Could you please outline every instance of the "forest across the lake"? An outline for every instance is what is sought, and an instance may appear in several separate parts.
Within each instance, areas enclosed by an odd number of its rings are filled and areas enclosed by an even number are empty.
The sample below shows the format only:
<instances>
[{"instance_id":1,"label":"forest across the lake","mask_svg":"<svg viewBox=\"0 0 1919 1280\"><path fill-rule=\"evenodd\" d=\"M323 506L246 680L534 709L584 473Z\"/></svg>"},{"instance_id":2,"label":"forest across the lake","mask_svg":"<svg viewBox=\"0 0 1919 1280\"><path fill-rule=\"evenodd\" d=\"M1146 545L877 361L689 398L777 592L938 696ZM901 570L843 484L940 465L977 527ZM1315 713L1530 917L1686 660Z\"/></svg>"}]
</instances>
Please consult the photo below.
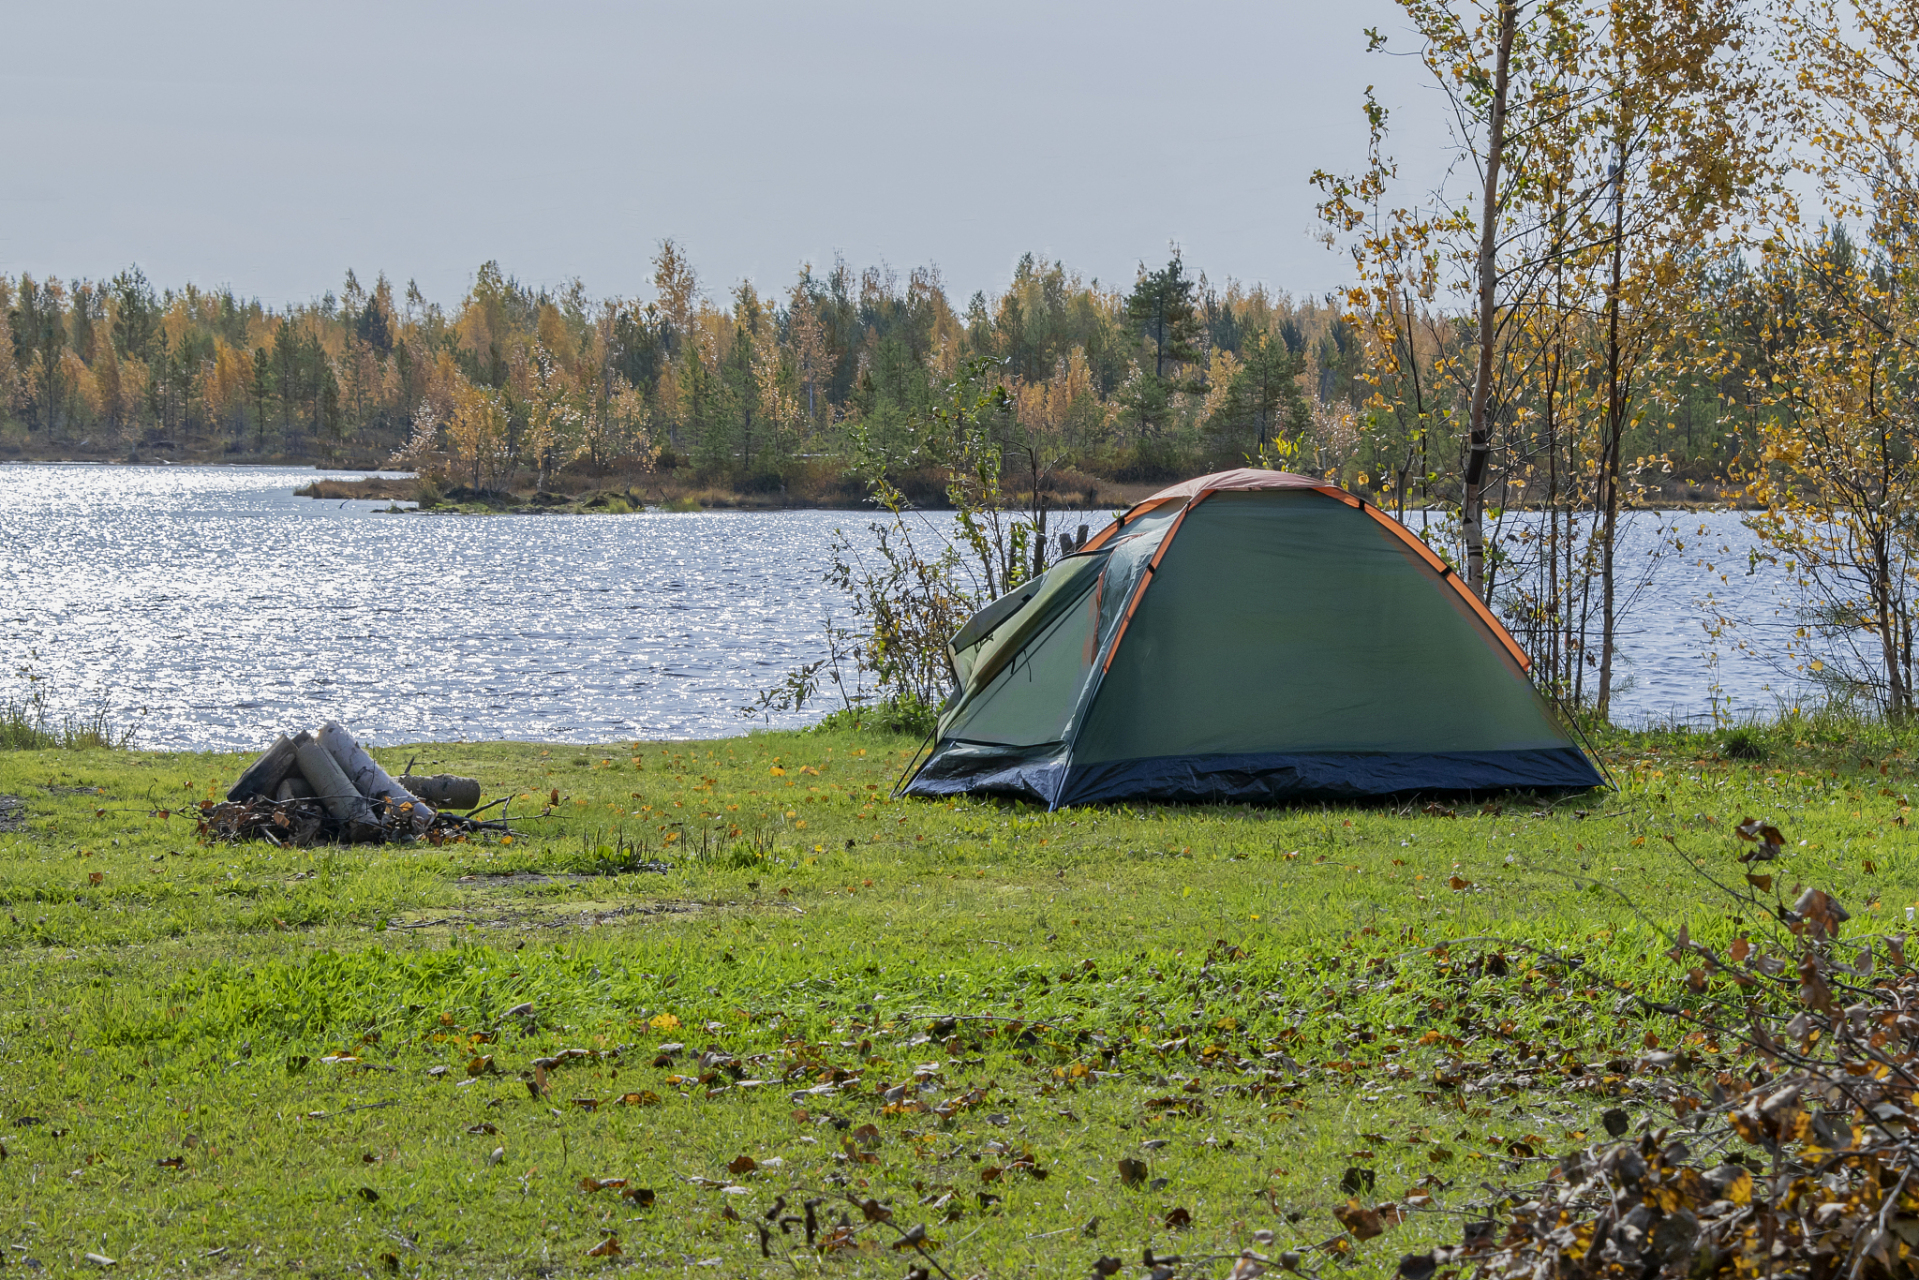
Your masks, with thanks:
<instances>
[{"instance_id":1,"label":"forest across the lake","mask_svg":"<svg viewBox=\"0 0 1919 1280\"><path fill-rule=\"evenodd\" d=\"M284 309L186 281L159 288L134 266L106 280L0 277L0 455L45 460L299 461L365 467L393 464L396 453L476 488L566 487L643 474L656 484L859 503L866 495L856 467L861 448L882 450L912 472L915 421L937 412L945 385L968 359L989 358L1007 393L1008 466L1065 500L1101 486L1155 484L1262 456L1387 495L1400 466L1378 412L1383 371L1343 299L1305 297L1196 270L1176 247L1125 283L1088 279L1065 263L1026 255L997 295L950 296L938 270L801 264L788 287L764 292L749 280L711 290L677 242L657 246L652 299L598 295L581 279L556 290L523 285L495 261L480 265L464 298L429 301L415 285L347 273L341 289ZM1686 374L1645 389L1673 411L1637 424L1632 449L1661 459L1644 498L1697 502L1720 497L1747 420L1737 381ZM1414 502L1443 497L1453 488L1437 438L1421 445L1434 474L1409 482ZM1736 286L1718 300L1730 312L1743 300Z\"/></svg>"}]
</instances>

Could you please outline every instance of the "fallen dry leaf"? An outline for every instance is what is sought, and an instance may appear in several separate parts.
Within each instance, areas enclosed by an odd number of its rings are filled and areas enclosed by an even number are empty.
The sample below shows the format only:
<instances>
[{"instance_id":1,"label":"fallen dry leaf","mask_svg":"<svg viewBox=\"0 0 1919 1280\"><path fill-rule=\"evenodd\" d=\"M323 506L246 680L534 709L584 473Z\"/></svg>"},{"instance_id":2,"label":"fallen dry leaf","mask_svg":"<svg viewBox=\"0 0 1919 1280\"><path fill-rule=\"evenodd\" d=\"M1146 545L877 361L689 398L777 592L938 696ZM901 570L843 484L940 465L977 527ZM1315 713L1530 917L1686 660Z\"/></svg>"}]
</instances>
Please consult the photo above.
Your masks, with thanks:
<instances>
[{"instance_id":1,"label":"fallen dry leaf","mask_svg":"<svg viewBox=\"0 0 1919 1280\"><path fill-rule=\"evenodd\" d=\"M601 1179L588 1176L581 1179L578 1185L582 1191L590 1194L605 1189L624 1189L628 1183L626 1178L609 1178Z\"/></svg>"},{"instance_id":2,"label":"fallen dry leaf","mask_svg":"<svg viewBox=\"0 0 1919 1280\"><path fill-rule=\"evenodd\" d=\"M1384 1229L1380 1216L1376 1211L1365 1209L1357 1198L1348 1200L1347 1204L1334 1210L1335 1219L1358 1240L1370 1239L1382 1233Z\"/></svg>"}]
</instances>

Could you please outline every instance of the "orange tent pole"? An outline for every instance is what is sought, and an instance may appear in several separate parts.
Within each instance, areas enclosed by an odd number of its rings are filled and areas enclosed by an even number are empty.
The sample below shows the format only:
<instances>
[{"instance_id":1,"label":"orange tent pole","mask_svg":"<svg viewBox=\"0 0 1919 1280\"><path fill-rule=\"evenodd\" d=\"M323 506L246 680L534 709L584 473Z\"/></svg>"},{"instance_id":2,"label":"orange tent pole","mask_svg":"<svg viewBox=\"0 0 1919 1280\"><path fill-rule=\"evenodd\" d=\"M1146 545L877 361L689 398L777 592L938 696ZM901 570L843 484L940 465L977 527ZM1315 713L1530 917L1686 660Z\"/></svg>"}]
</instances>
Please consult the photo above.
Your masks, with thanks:
<instances>
[{"instance_id":1,"label":"orange tent pole","mask_svg":"<svg viewBox=\"0 0 1919 1280\"><path fill-rule=\"evenodd\" d=\"M1109 670L1134 614L1161 561L1190 512L1214 491L1205 489L1191 499L1177 517L1156 550L1131 598L1101 670L1103 674Z\"/></svg>"}]
</instances>

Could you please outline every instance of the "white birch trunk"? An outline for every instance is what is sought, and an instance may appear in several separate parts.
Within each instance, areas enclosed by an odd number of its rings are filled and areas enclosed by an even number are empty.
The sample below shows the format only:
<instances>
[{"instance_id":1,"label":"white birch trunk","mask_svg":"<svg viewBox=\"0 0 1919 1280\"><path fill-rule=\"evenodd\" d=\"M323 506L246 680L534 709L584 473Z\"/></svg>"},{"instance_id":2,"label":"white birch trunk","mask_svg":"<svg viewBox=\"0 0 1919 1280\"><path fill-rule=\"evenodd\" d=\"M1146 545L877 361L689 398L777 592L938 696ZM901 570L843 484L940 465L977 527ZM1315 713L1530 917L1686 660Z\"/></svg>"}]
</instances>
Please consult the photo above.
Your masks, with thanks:
<instances>
[{"instance_id":1,"label":"white birch trunk","mask_svg":"<svg viewBox=\"0 0 1919 1280\"><path fill-rule=\"evenodd\" d=\"M363 829L375 831L382 829L368 801L347 777L334 757L309 733L303 731L292 740L302 773L329 814L346 826L348 839L359 837Z\"/></svg>"},{"instance_id":2,"label":"white birch trunk","mask_svg":"<svg viewBox=\"0 0 1919 1280\"><path fill-rule=\"evenodd\" d=\"M316 738L337 763L346 778L362 796L372 799L384 798L391 802L395 812L402 812L414 832L424 831L436 817L433 809L415 797L388 773L363 749L354 741L350 733L336 722L328 722L319 729Z\"/></svg>"},{"instance_id":3,"label":"white birch trunk","mask_svg":"<svg viewBox=\"0 0 1919 1280\"><path fill-rule=\"evenodd\" d=\"M282 733L268 749L241 776L227 794L227 800L243 802L258 795L273 796L278 785L296 768L296 758L293 743Z\"/></svg>"},{"instance_id":4,"label":"white birch trunk","mask_svg":"<svg viewBox=\"0 0 1919 1280\"><path fill-rule=\"evenodd\" d=\"M448 809L472 809L478 806L481 795L481 786L477 779L455 775L438 774L434 775L403 775L397 780L413 795L431 804Z\"/></svg>"}]
</instances>

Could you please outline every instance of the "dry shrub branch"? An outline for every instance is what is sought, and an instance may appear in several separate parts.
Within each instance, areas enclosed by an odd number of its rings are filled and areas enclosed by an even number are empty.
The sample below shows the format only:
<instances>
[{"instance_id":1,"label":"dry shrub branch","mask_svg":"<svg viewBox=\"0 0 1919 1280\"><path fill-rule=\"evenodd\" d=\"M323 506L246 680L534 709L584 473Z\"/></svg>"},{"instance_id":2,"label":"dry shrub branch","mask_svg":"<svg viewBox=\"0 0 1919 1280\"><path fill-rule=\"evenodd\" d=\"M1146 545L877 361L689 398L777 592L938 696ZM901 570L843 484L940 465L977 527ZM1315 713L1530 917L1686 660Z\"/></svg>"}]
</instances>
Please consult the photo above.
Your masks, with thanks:
<instances>
[{"instance_id":1,"label":"dry shrub branch","mask_svg":"<svg viewBox=\"0 0 1919 1280\"><path fill-rule=\"evenodd\" d=\"M1739 936L1721 950L1691 939L1683 925L1668 956L1685 971L1670 999L1645 1006L1691 1025L1709 1040L1742 1046L1742 1071L1687 1075L1685 1053L1647 1053L1638 1068L1667 1076L1657 1094L1672 1111L1672 1124L1646 1127L1629 1139L1623 1112L1608 1113L1607 1127L1616 1140L1567 1153L1541 1182L1501 1185L1458 1244L1403 1258L1399 1273L1411 1280L1466 1273L1497 1277L1800 1277L1866 1280L1914 1275L1919 1226L1919 979L1904 953L1905 935L1842 938L1848 910L1820 888L1796 889L1793 901L1762 902L1773 877L1749 872L1741 904L1760 907L1772 918L1760 937ZM1786 842L1776 828L1748 821L1738 833L1752 845L1743 862L1772 861Z\"/></svg>"}]
</instances>

